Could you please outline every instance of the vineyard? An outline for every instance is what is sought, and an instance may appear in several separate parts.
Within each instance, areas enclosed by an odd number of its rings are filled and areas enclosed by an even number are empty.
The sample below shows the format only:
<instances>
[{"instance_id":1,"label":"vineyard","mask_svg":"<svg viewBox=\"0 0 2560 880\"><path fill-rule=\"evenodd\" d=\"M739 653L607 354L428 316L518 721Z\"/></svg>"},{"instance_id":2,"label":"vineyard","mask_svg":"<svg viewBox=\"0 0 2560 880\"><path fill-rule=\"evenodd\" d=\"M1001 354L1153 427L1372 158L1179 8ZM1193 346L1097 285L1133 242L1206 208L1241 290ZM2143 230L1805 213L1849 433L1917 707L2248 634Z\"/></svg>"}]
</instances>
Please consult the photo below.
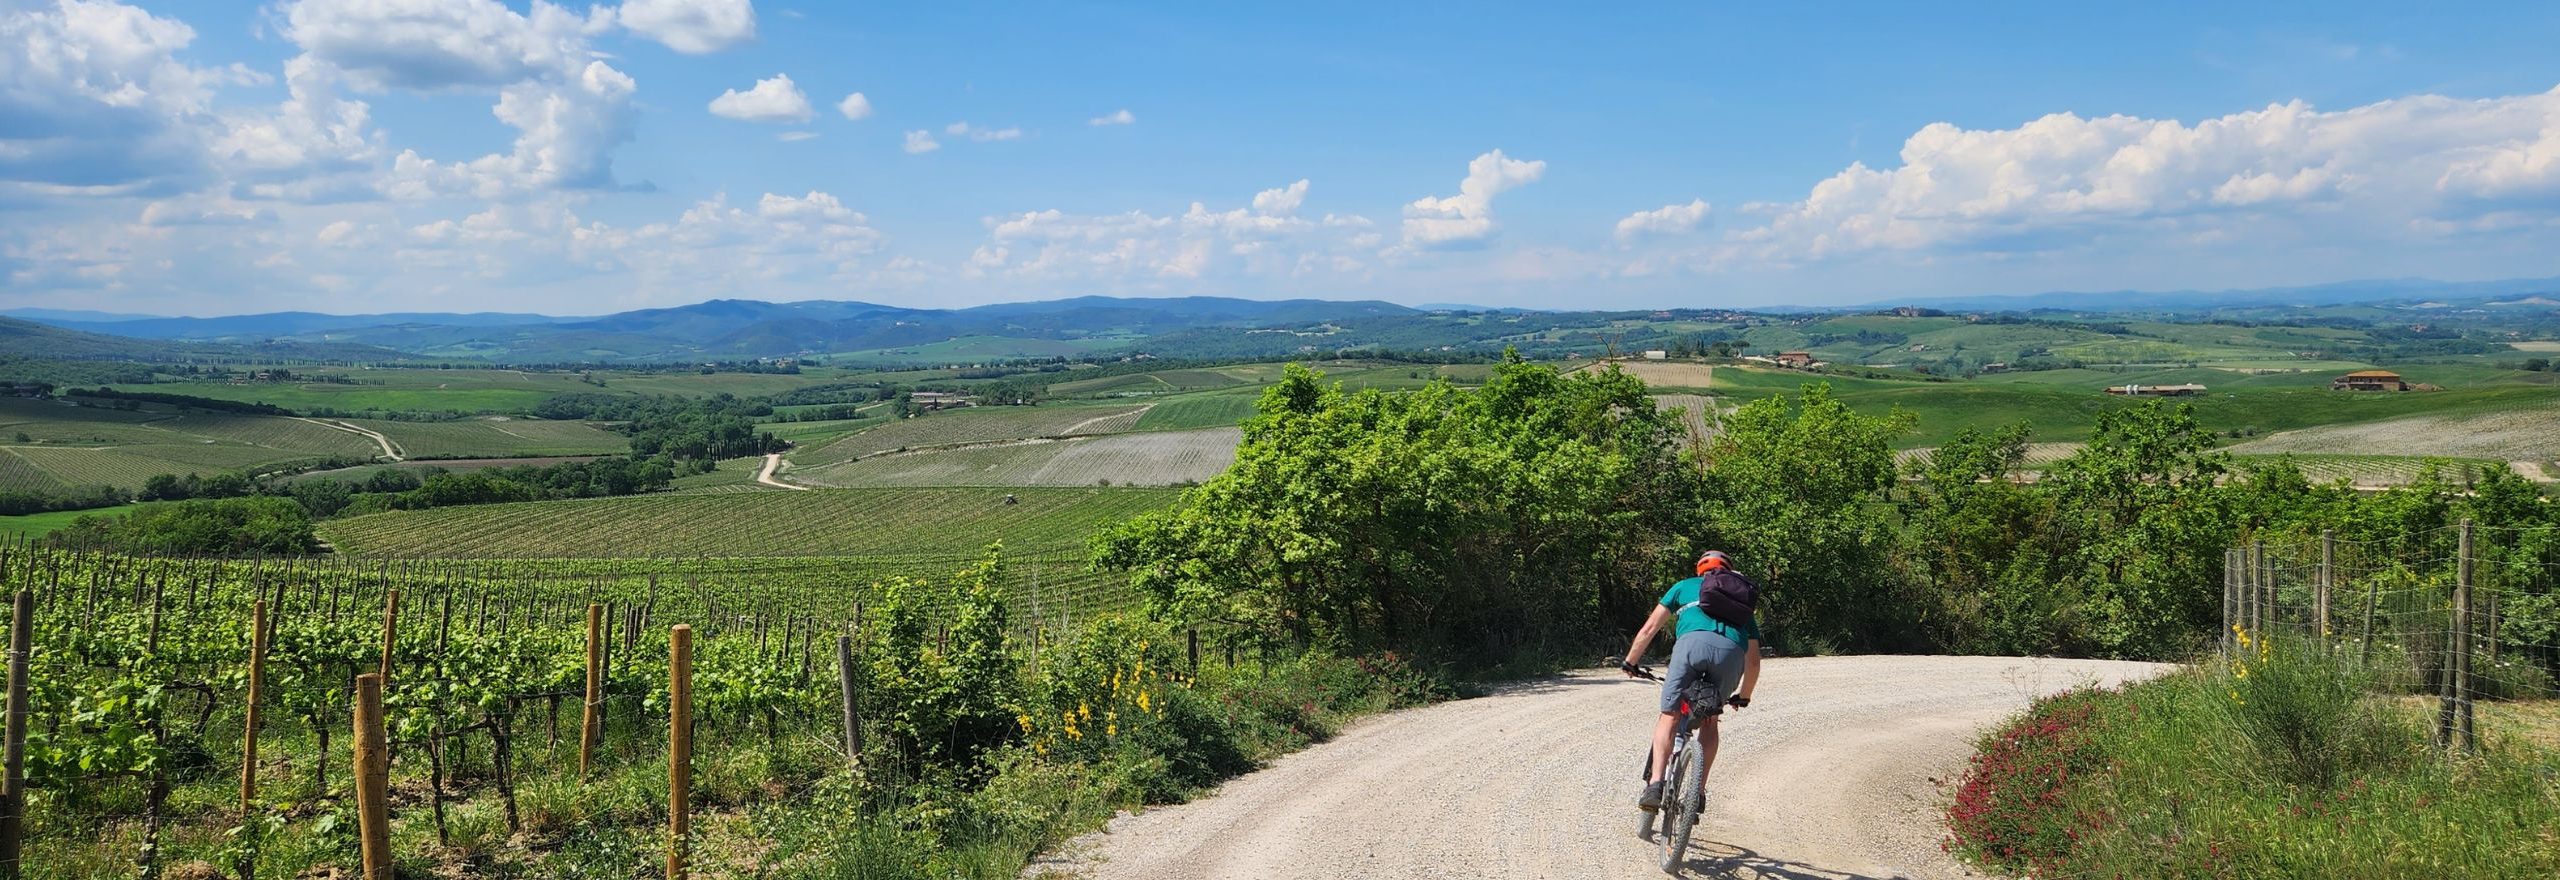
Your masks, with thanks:
<instances>
[{"instance_id":1,"label":"vineyard","mask_svg":"<svg viewBox=\"0 0 2560 880\"><path fill-rule=\"evenodd\" d=\"M427 422L347 419L347 423L384 434L410 458L502 458L618 454L629 451L627 438L580 422L514 418L481 418L457 421ZM362 441L361 436L343 435Z\"/></svg>"},{"instance_id":2,"label":"vineyard","mask_svg":"<svg viewBox=\"0 0 2560 880\"><path fill-rule=\"evenodd\" d=\"M813 485L847 487L940 486L1169 486L1207 481L1234 463L1242 429L1229 427L1182 431L1159 431L1051 440L1036 440L892 454L789 472L793 481Z\"/></svg>"},{"instance_id":3,"label":"vineyard","mask_svg":"<svg viewBox=\"0 0 2560 880\"><path fill-rule=\"evenodd\" d=\"M790 456L794 464L804 468L849 461L882 453L922 447L1107 433L1129 430L1147 409L1143 406L1046 406L1038 407L986 407L968 408L886 423L820 446L793 452Z\"/></svg>"},{"instance_id":4,"label":"vineyard","mask_svg":"<svg viewBox=\"0 0 2560 880\"><path fill-rule=\"evenodd\" d=\"M380 452L375 444L360 435L290 418L225 414L180 414L164 411L128 411L53 402L0 399L0 438L8 438L0 452L0 490L44 490L71 486L104 485L133 489L155 474L205 474L236 470L258 471L294 463L331 458L372 458Z\"/></svg>"},{"instance_id":5,"label":"vineyard","mask_svg":"<svg viewBox=\"0 0 2560 880\"><path fill-rule=\"evenodd\" d=\"M2238 453L2336 453L2346 451L2375 454L2537 461L2549 458L2560 434L2560 406L2546 402L2538 406L2523 406L2473 414L2416 416L2355 424L2328 425L2278 433L2232 448Z\"/></svg>"},{"instance_id":6,"label":"vineyard","mask_svg":"<svg viewBox=\"0 0 2560 880\"><path fill-rule=\"evenodd\" d=\"M2312 482L2323 484L2344 481L2354 486L2367 487L2399 486L2416 482L2422 474L2433 469L2440 478L2458 484L2468 484L2486 469L2506 467L2505 463L2495 461L2389 456L2336 455L2287 455L2281 456L2301 469Z\"/></svg>"},{"instance_id":7,"label":"vineyard","mask_svg":"<svg viewBox=\"0 0 2560 880\"><path fill-rule=\"evenodd\" d=\"M822 556L890 553L910 554L965 553L990 540L1026 550L1079 547L1097 526L1170 505L1179 494L1171 490L1030 488L1014 490L938 488L674 495L489 505L382 513L323 523L318 534L344 555L379 557L541 558L564 557Z\"/></svg>"},{"instance_id":8,"label":"vineyard","mask_svg":"<svg viewBox=\"0 0 2560 880\"><path fill-rule=\"evenodd\" d=\"M0 546L0 595L14 595L10 731L25 731L23 827L0 816L0 838L24 841L19 862L41 877L165 876L267 878L347 876L362 862L409 876L632 876L671 849L713 877L769 863L772 829L745 819L767 808L817 809L850 760L895 767L924 742L898 703L911 677L1036 649L1129 597L1087 571L1082 554L986 553L863 559L532 562L148 559L50 549L14 542ZM1006 600L1013 614L991 618L953 603Z\"/></svg>"}]
</instances>

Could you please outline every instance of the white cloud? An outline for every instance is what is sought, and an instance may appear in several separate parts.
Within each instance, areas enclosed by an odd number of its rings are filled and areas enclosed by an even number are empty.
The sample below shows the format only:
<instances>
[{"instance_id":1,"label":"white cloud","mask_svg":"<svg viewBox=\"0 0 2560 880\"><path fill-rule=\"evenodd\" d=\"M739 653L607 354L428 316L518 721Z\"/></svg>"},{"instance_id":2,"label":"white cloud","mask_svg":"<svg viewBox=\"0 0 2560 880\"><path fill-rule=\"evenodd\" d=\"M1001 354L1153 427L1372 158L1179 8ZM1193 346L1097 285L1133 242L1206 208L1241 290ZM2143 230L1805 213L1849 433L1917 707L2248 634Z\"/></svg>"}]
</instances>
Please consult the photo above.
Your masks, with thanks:
<instances>
[{"instance_id":1,"label":"white cloud","mask_svg":"<svg viewBox=\"0 0 2560 880\"><path fill-rule=\"evenodd\" d=\"M1087 122L1091 126L1129 125L1136 121L1134 116L1130 110L1123 108L1112 113L1092 118Z\"/></svg>"},{"instance_id":2,"label":"white cloud","mask_svg":"<svg viewBox=\"0 0 2560 880\"><path fill-rule=\"evenodd\" d=\"M1304 178L1286 187L1270 189L1259 192L1252 200L1251 207L1257 213L1278 216L1292 216L1303 203L1311 183Z\"/></svg>"},{"instance_id":3,"label":"white cloud","mask_svg":"<svg viewBox=\"0 0 2560 880\"><path fill-rule=\"evenodd\" d=\"M940 149L940 144L928 130L912 130L905 133L903 147L904 151L909 154L922 154Z\"/></svg>"},{"instance_id":4,"label":"white cloud","mask_svg":"<svg viewBox=\"0 0 2560 880\"><path fill-rule=\"evenodd\" d=\"M963 121L950 124L944 129L947 135L955 137L964 137L976 142L1006 141L1019 139L1022 135L1020 128L1010 127L999 129L991 129L973 126L967 122Z\"/></svg>"},{"instance_id":5,"label":"white cloud","mask_svg":"<svg viewBox=\"0 0 2560 880\"><path fill-rule=\"evenodd\" d=\"M203 119L220 84L256 78L243 68L219 70L193 68L174 56L193 41L196 32L183 22L119 3L58 0L54 3L0 10L0 121L0 181L20 182L53 193L111 195L190 188L202 182L205 168Z\"/></svg>"},{"instance_id":6,"label":"white cloud","mask_svg":"<svg viewBox=\"0 0 2560 880\"><path fill-rule=\"evenodd\" d=\"M709 103L709 111L715 115L737 120L763 122L806 122L815 117L810 102L787 74L777 74L773 77L758 80L754 87L745 93L730 88Z\"/></svg>"},{"instance_id":7,"label":"white cloud","mask_svg":"<svg viewBox=\"0 0 2560 880\"><path fill-rule=\"evenodd\" d=\"M510 151L468 160L439 160L403 149L375 184L380 193L404 199L462 195L485 198L518 198L547 189L612 187L612 151L632 138L636 80L605 62L588 41L616 23L612 7L596 7L586 16L537 0L522 15L493 0L297 0L282 9L284 35L303 49L304 55L287 64L296 99L280 109L273 127L283 128L299 114L333 121L332 127L300 123L305 134L333 128L329 139L302 138L331 148L340 157L364 158L352 145L371 136L344 124L364 109L360 102L343 102L324 91L338 80L360 90L496 92L492 115L518 132ZM268 144L267 154L287 157L291 151L271 148L294 138L266 137L250 125L239 140L242 145ZM258 192L293 198L298 187L276 183ZM320 111L298 109L295 102L305 102Z\"/></svg>"},{"instance_id":8,"label":"white cloud","mask_svg":"<svg viewBox=\"0 0 2560 880\"><path fill-rule=\"evenodd\" d=\"M465 162L438 162L406 149L397 156L383 186L385 193L402 199L457 195L496 199L544 189L591 189L612 185L611 151L632 137L630 100L637 82L601 61L591 61L576 77L564 82L531 81L504 88L492 114L520 132L509 154L493 154Z\"/></svg>"},{"instance_id":9,"label":"white cloud","mask_svg":"<svg viewBox=\"0 0 2560 880\"><path fill-rule=\"evenodd\" d=\"M964 277L1103 282L1150 291L1198 278L1355 276L1369 268L1362 255L1376 246L1378 238L1365 217L1328 215L1319 222L1294 217L1309 191L1309 182L1301 180L1287 186L1261 191L1247 207L1216 212L1195 201L1180 215L1160 216L1141 211L1094 215L1069 214L1055 209L984 218L990 240L976 249L962 272Z\"/></svg>"},{"instance_id":10,"label":"white cloud","mask_svg":"<svg viewBox=\"0 0 2560 880\"><path fill-rule=\"evenodd\" d=\"M627 0L618 8L617 20L623 27L682 53L703 54L729 48L752 40L756 34L755 14L750 0Z\"/></svg>"},{"instance_id":11,"label":"white cloud","mask_svg":"<svg viewBox=\"0 0 2560 880\"><path fill-rule=\"evenodd\" d=\"M801 130L784 132L777 135L777 140L784 142L797 142L820 138L819 132Z\"/></svg>"},{"instance_id":12,"label":"white cloud","mask_svg":"<svg viewBox=\"0 0 2560 880\"><path fill-rule=\"evenodd\" d=\"M1857 164L1818 184L1801 201L1757 207L1770 221L1734 237L1741 246L1727 258L1776 262L1876 253L2035 252L2073 248L2121 232L2146 242L2232 240L2286 234L2301 238L2395 240L2410 231L2454 228L2521 205L2547 216L2560 192L2560 89L2538 94L2473 101L2420 95L2324 113L2298 101L2188 123L2123 116L2049 115L2008 130L1966 130L1944 122L1926 126L1905 141L1898 167L1878 169Z\"/></svg>"},{"instance_id":13,"label":"white cloud","mask_svg":"<svg viewBox=\"0 0 2560 880\"><path fill-rule=\"evenodd\" d=\"M534 0L529 14L520 14L495 0L297 0L283 6L283 35L315 59L341 70L360 88L375 90L394 88L423 91L502 87L580 67L595 57L586 39L608 23L610 16L584 17L541 0Z\"/></svg>"},{"instance_id":14,"label":"white cloud","mask_svg":"<svg viewBox=\"0 0 2560 880\"><path fill-rule=\"evenodd\" d=\"M1546 167L1544 161L1510 160L1498 148L1472 159L1457 195L1445 197L1425 197L1405 206L1402 230L1405 247L1425 249L1475 246L1492 238L1497 229L1491 212L1494 198L1501 193L1540 180Z\"/></svg>"},{"instance_id":15,"label":"white cloud","mask_svg":"<svg viewBox=\"0 0 2560 880\"><path fill-rule=\"evenodd\" d=\"M862 92L854 92L849 94L836 105L838 112L848 120L858 121L872 116L873 106Z\"/></svg>"},{"instance_id":16,"label":"white cloud","mask_svg":"<svg viewBox=\"0 0 2560 880\"><path fill-rule=\"evenodd\" d=\"M1692 199L1691 203L1667 205L1661 208L1636 212L1618 221L1615 227L1615 236L1624 241L1648 235L1662 235L1682 233L1696 230L1704 224L1712 208L1705 201Z\"/></svg>"}]
</instances>

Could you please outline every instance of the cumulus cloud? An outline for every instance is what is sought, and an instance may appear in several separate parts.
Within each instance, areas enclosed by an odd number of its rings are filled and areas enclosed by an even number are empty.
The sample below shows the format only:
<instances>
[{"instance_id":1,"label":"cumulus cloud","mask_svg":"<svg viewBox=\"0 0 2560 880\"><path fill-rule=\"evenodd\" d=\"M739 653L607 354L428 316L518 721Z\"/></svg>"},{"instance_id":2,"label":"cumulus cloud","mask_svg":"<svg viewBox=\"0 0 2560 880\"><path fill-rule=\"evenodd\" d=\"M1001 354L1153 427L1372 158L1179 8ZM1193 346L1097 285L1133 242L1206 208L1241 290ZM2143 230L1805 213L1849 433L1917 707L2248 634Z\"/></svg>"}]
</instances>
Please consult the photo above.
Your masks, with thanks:
<instances>
[{"instance_id":1,"label":"cumulus cloud","mask_svg":"<svg viewBox=\"0 0 2560 880\"><path fill-rule=\"evenodd\" d=\"M1454 248L1478 245L1492 238L1497 229L1492 215L1493 199L1501 193L1537 181L1543 176L1546 162L1513 160L1497 149L1472 159L1456 196L1426 197L1406 205L1402 227L1404 246L1422 249Z\"/></svg>"},{"instance_id":2,"label":"cumulus cloud","mask_svg":"<svg viewBox=\"0 0 2560 880\"><path fill-rule=\"evenodd\" d=\"M2188 123L2126 116L2049 115L2006 130L1968 130L1943 122L1924 127L1904 142L1898 167L1872 168L1858 163L1815 185L1801 201L1753 207L1769 222L1738 234L1735 258L1781 261L1861 254L1965 250L2036 251L2073 247L2112 233L2135 232L2148 239L2245 237L2279 225L2320 235L2389 238L2411 231L2460 227L2496 213L2527 207L2547 215L2560 191L2560 91L2474 101L2422 95L2325 112L2298 101Z\"/></svg>"},{"instance_id":3,"label":"cumulus cloud","mask_svg":"<svg viewBox=\"0 0 2560 880\"><path fill-rule=\"evenodd\" d=\"M1087 215L1052 209L984 218L990 239L976 249L962 271L965 277L1031 280L1117 282L1146 290L1193 278L1250 276L1276 278L1355 275L1368 267L1362 255L1377 246L1378 237L1365 217L1328 215L1318 221L1295 217L1310 188L1304 179L1287 186L1261 191L1245 207L1216 211L1197 201L1179 215L1156 215L1141 211Z\"/></svg>"},{"instance_id":4,"label":"cumulus cloud","mask_svg":"<svg viewBox=\"0 0 2560 880\"><path fill-rule=\"evenodd\" d=\"M810 102L787 74L777 74L773 77L758 80L753 88L745 92L729 89L709 103L709 112L722 117L747 121L770 122L806 122L815 117Z\"/></svg>"},{"instance_id":5,"label":"cumulus cloud","mask_svg":"<svg viewBox=\"0 0 2560 880\"><path fill-rule=\"evenodd\" d=\"M1617 222L1614 235L1623 242L1649 235L1666 235L1694 231L1704 224L1711 210L1706 201L1693 199L1690 203L1667 205L1657 209L1635 212Z\"/></svg>"},{"instance_id":6,"label":"cumulus cloud","mask_svg":"<svg viewBox=\"0 0 2560 880\"><path fill-rule=\"evenodd\" d=\"M965 137L971 141L980 142L1006 141L1019 139L1022 135L1021 129L1013 127L994 129L974 126L966 121L960 121L946 126L945 134L955 137Z\"/></svg>"},{"instance_id":7,"label":"cumulus cloud","mask_svg":"<svg viewBox=\"0 0 2560 880\"><path fill-rule=\"evenodd\" d=\"M910 155L927 153L940 149L940 144L928 130L910 130L905 133L903 147L904 151Z\"/></svg>"},{"instance_id":8,"label":"cumulus cloud","mask_svg":"<svg viewBox=\"0 0 2560 880\"><path fill-rule=\"evenodd\" d=\"M1135 118L1132 112L1125 107L1112 113L1092 118L1087 122L1091 126L1129 125L1135 123Z\"/></svg>"},{"instance_id":9,"label":"cumulus cloud","mask_svg":"<svg viewBox=\"0 0 2560 880\"><path fill-rule=\"evenodd\" d=\"M521 14L493 0L392 0L299 0L282 7L283 34L304 51L287 69L302 65L295 97L336 108L341 120L362 107L321 93L328 83L342 81L358 91L497 92L492 115L518 132L510 151L468 160L438 160L405 149L375 184L380 193L399 198L458 196L513 199L544 190L612 187L611 152L632 138L636 81L602 59L588 41L617 23L615 10L599 6L586 16L537 0ZM290 103L277 114L281 124L296 115Z\"/></svg>"},{"instance_id":10,"label":"cumulus cloud","mask_svg":"<svg viewBox=\"0 0 2560 880\"><path fill-rule=\"evenodd\" d=\"M756 34L756 19L750 0L627 0L618 9L616 18L623 27L682 53L704 54L732 47L753 39Z\"/></svg>"},{"instance_id":11,"label":"cumulus cloud","mask_svg":"<svg viewBox=\"0 0 2560 880\"><path fill-rule=\"evenodd\" d=\"M504 88L492 114L520 132L509 154L493 154L465 162L438 162L406 149L398 155L382 188L390 196L408 198L459 195L496 199L544 189L591 189L612 186L611 151L632 138L630 100L637 82L602 61L592 61L573 78L563 82L532 81Z\"/></svg>"},{"instance_id":12,"label":"cumulus cloud","mask_svg":"<svg viewBox=\"0 0 2560 880\"><path fill-rule=\"evenodd\" d=\"M836 105L838 111L845 119L857 121L870 117L873 112L873 107L865 95L859 91L849 94Z\"/></svg>"},{"instance_id":13,"label":"cumulus cloud","mask_svg":"<svg viewBox=\"0 0 2560 880\"><path fill-rule=\"evenodd\" d=\"M816 132L802 130L784 132L777 135L777 140L784 142L799 142L817 138L821 136Z\"/></svg>"},{"instance_id":14,"label":"cumulus cloud","mask_svg":"<svg viewBox=\"0 0 2560 880\"><path fill-rule=\"evenodd\" d=\"M609 24L610 16L587 17L539 0L523 15L494 0L299 0L283 6L283 35L313 58L344 72L359 88L431 91L501 87L564 70L576 70L594 57L586 39Z\"/></svg>"},{"instance_id":15,"label":"cumulus cloud","mask_svg":"<svg viewBox=\"0 0 2560 880\"><path fill-rule=\"evenodd\" d=\"M178 61L174 54L192 42L196 32L183 22L119 3L60 1L0 11L0 120L0 179L71 193L114 194L161 191L196 185L205 174L205 117L216 89L224 83L254 78L244 69L199 69Z\"/></svg>"}]
</instances>

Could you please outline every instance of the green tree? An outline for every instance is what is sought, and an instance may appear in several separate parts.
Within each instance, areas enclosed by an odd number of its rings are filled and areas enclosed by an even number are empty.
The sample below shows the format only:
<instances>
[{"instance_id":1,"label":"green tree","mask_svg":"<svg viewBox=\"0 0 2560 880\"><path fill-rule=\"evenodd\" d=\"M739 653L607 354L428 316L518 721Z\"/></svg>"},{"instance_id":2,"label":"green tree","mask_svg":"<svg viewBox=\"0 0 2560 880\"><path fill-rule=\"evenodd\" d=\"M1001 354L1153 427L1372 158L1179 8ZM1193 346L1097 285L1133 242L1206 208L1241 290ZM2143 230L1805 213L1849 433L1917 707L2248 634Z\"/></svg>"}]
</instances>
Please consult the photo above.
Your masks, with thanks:
<instances>
[{"instance_id":1,"label":"green tree","mask_svg":"<svg viewBox=\"0 0 2560 880\"><path fill-rule=\"evenodd\" d=\"M1910 640L1908 609L1891 559L1895 537L1884 502L1897 474L1890 443L1913 426L1916 417L1898 408L1883 416L1861 416L1833 396L1828 383L1805 384L1799 399L1776 396L1748 403L1722 421L1724 429L1708 446L1702 515L1708 535L1763 584L1762 627L1772 641L1799 650L1833 650L1857 646L1889 646Z\"/></svg>"},{"instance_id":2,"label":"green tree","mask_svg":"<svg viewBox=\"0 0 2560 880\"><path fill-rule=\"evenodd\" d=\"M1617 371L1568 375L1512 357L1497 366L1483 387L1468 392L1443 381L1407 393L1347 392L1297 364L1262 395L1230 471L1187 493L1183 505L1133 520L1097 540L1098 564L1128 573L1163 615L1267 624L1305 640L1350 650L1409 648L1467 662L1498 663L1525 645L1554 646L1635 610L1661 584L1666 562L1686 546L1698 475L1679 460L1677 425L1656 410L1640 382Z\"/></svg>"},{"instance_id":3,"label":"green tree","mask_svg":"<svg viewBox=\"0 0 2560 880\"><path fill-rule=\"evenodd\" d=\"M2228 455L2212 451L2213 435L2198 423L2192 405L2154 401L2100 413L2090 443L2048 470L2045 489L2053 495L2055 546L2064 550L2056 586L2071 592L2088 624L2084 642L2069 649L2115 657L2162 658L2181 656L2219 628L2222 550L2238 538L2237 524L2217 484L2228 470Z\"/></svg>"}]
</instances>

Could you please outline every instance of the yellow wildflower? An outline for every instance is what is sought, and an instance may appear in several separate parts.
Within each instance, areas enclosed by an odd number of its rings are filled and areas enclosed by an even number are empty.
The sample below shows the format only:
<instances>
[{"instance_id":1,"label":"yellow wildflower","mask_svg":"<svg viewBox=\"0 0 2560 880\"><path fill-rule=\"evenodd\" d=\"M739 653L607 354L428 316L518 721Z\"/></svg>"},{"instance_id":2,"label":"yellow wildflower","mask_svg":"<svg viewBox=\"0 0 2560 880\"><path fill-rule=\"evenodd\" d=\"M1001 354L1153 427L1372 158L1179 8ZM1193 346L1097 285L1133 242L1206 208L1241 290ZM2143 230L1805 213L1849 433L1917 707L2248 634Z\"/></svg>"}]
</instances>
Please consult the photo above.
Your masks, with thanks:
<instances>
[{"instance_id":1,"label":"yellow wildflower","mask_svg":"<svg viewBox=\"0 0 2560 880\"><path fill-rule=\"evenodd\" d=\"M1146 711L1150 710L1149 694L1143 690L1136 696L1136 703L1142 711Z\"/></svg>"}]
</instances>

